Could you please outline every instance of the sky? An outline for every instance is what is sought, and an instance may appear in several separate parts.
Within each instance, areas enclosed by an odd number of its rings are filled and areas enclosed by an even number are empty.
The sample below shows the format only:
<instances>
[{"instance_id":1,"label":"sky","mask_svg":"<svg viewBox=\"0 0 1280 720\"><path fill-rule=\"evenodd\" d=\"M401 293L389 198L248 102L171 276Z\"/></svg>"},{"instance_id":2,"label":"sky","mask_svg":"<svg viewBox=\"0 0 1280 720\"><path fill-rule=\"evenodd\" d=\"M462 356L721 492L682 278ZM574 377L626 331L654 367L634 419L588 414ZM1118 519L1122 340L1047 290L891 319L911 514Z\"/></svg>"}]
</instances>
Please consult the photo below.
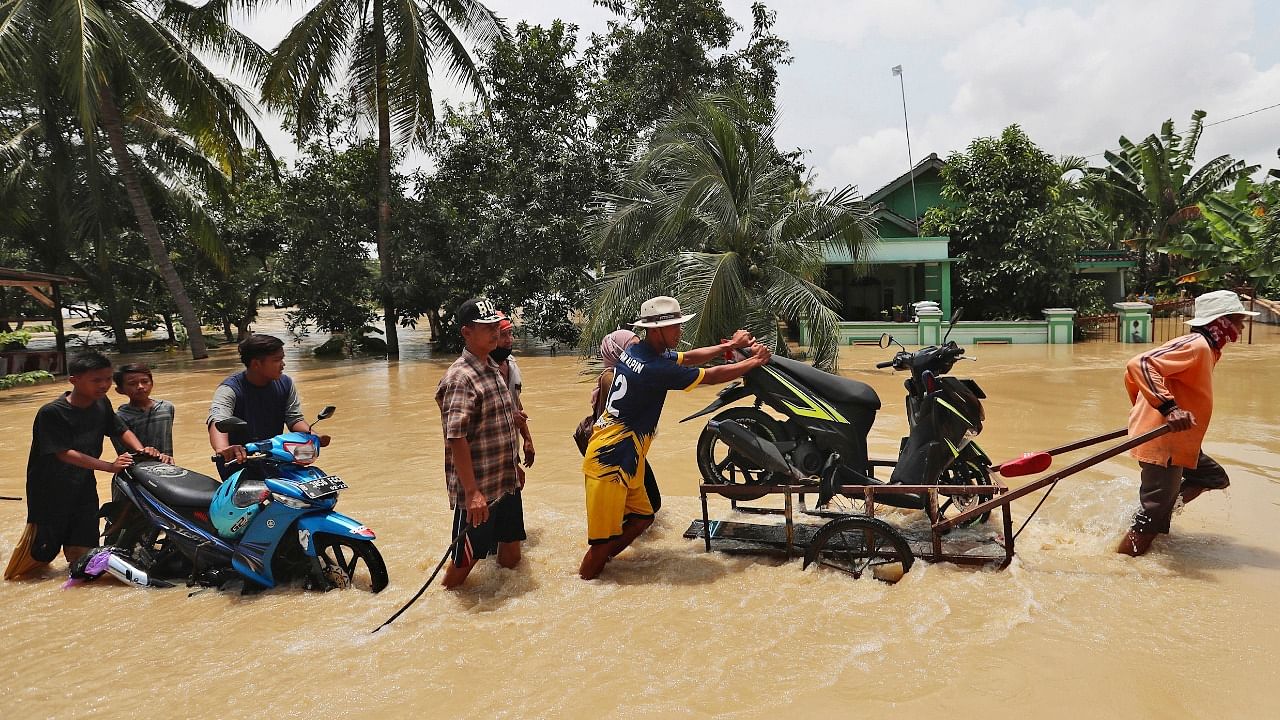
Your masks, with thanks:
<instances>
[{"instance_id":1,"label":"sky","mask_svg":"<svg viewBox=\"0 0 1280 720\"><path fill-rule=\"evenodd\" d=\"M776 33L790 43L793 62L779 71L777 142L782 149L802 148L821 188L856 184L865 196L906 171L909 166L903 119L904 88L913 160L963 150L974 138L994 135L1017 122L1042 149L1054 155L1078 155L1102 165L1102 151L1115 148L1121 134L1138 142L1170 118L1184 130L1194 109L1207 110L1206 127L1197 155L1197 166L1223 153L1269 168L1280 166L1280 2L1269 0L1087 0L1076 2L1020 0L765 0L777 14ZM545 25L557 18L579 25L579 48L585 47L590 32L602 32L611 15L586 0L491 0L486 4L513 27L519 20ZM276 5L236 23L262 45L272 48L312 2ZM276 153L289 159L297 152L274 118L263 117L263 126ZM732 48L745 45L752 0L723 0L727 11L745 28ZM467 99L465 92L442 81L437 95L455 102ZM903 65L903 85L890 73L894 65ZM1227 119L1273 105L1277 107L1232 120ZM426 162L421 156L409 156L409 166Z\"/></svg>"}]
</instances>

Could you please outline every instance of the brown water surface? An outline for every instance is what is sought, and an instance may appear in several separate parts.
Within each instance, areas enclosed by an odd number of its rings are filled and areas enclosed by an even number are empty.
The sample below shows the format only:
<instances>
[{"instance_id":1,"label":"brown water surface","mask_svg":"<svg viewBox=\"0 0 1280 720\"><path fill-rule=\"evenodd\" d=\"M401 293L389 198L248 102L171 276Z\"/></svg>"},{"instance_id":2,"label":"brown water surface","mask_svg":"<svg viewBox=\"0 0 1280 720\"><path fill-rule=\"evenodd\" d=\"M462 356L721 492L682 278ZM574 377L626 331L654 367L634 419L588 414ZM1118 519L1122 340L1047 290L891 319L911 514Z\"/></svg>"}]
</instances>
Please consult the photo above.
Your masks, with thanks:
<instances>
[{"instance_id":1,"label":"brown water surface","mask_svg":"<svg viewBox=\"0 0 1280 720\"><path fill-rule=\"evenodd\" d=\"M432 589L396 623L373 637L368 633L415 592L449 542L439 420L432 393L450 358L432 359L421 338L410 332L404 360L314 360L308 352L318 339L290 349L288 371L299 384L308 413L337 404L321 466L349 482L338 509L374 528L392 579L382 595L278 589L247 597L217 591L139 590L110 582L62 591L63 562L39 581L0 583L1 717L305 717L376 712L381 717L703 717L940 716L943 712L986 717L1278 717L1280 545L1277 540L1280 379L1275 328L1257 328L1254 346L1230 346L1216 371L1216 410L1205 448L1231 472L1232 488L1204 496L1174 519L1174 532L1144 558L1128 559L1111 552L1136 504L1136 466L1123 456L1063 482L1019 539L1019 557L1003 572L920 563L895 587L767 558L707 554L680 536L698 512L693 452L701 424L675 422L712 400L712 389L670 395L652 461L666 499L653 530L590 584L574 575L586 541L580 460L569 434L589 405L575 357L521 357L538 454L524 499L529 534L524 563L511 572L483 563L459 593ZM1120 371L1133 346L1090 344L1071 346L983 346L970 349L980 360L955 370L978 380L989 395L982 445L998 460L1122 426L1128 409ZM214 386L237 366L233 350L223 347L209 363L166 360L156 372L156 394L177 405L176 450L181 463L208 472L204 418ZM22 495L31 421L37 408L63 389L49 385L0 394L0 495ZM901 408L901 377L868 368L887 354L875 347L853 347L842 355L843 374L872 383L886 403L870 440L875 456L891 456L906 425ZM24 503L0 501L0 561L6 560L23 524ZM712 517L730 518L727 501L712 500ZM1014 505L1019 520L1035 505L1029 498Z\"/></svg>"}]
</instances>

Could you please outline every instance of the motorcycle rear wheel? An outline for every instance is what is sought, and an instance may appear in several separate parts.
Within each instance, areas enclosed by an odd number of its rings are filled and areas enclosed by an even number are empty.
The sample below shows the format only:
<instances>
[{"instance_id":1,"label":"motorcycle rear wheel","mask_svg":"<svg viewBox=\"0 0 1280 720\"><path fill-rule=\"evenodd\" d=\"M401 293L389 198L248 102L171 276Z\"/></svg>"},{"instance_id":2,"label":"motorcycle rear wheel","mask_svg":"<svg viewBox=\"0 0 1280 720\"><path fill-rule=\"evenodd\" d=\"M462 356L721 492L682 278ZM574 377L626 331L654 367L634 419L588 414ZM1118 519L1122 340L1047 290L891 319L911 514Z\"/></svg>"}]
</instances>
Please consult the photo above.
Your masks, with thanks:
<instances>
[{"instance_id":1,"label":"motorcycle rear wheel","mask_svg":"<svg viewBox=\"0 0 1280 720\"><path fill-rule=\"evenodd\" d=\"M869 570L876 579L892 583L911 570L915 557L905 538L889 524L881 520L865 516L851 516L834 520L821 527L811 541L806 551L804 563L805 568L814 563L844 572L858 579Z\"/></svg>"},{"instance_id":2,"label":"motorcycle rear wheel","mask_svg":"<svg viewBox=\"0 0 1280 720\"><path fill-rule=\"evenodd\" d=\"M386 587L389 581L385 564L378 550L371 542L346 538L326 533L319 533L314 536L314 541L319 569L313 576L313 585L316 589L355 588L367 590L372 593L378 593Z\"/></svg>"},{"instance_id":3,"label":"motorcycle rear wheel","mask_svg":"<svg viewBox=\"0 0 1280 720\"><path fill-rule=\"evenodd\" d=\"M772 474L762 468L755 466L723 443L717 434L708 427L704 427L698 441L696 453L698 468L705 483L728 485L758 485L767 484ZM772 442L780 442L789 439L784 424L756 407L735 407L724 410L714 417L714 421L733 420L763 439ZM737 494L735 499L752 500L765 496L766 492Z\"/></svg>"}]
</instances>

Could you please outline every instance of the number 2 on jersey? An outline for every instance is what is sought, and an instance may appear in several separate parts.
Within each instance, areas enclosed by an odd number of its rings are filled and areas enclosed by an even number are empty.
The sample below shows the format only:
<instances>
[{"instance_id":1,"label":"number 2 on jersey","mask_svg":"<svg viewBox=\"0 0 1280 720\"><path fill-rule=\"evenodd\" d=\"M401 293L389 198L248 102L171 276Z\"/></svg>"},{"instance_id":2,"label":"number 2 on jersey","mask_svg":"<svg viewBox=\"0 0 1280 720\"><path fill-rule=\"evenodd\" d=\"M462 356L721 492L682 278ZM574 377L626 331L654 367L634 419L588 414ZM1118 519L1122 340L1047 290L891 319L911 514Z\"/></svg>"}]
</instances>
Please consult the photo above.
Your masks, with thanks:
<instances>
[{"instance_id":1,"label":"number 2 on jersey","mask_svg":"<svg viewBox=\"0 0 1280 720\"><path fill-rule=\"evenodd\" d=\"M606 404L606 412L615 418L618 418L618 413L614 406L615 401L621 400L627 394L627 380L625 375L618 373L612 386L608 400Z\"/></svg>"}]
</instances>

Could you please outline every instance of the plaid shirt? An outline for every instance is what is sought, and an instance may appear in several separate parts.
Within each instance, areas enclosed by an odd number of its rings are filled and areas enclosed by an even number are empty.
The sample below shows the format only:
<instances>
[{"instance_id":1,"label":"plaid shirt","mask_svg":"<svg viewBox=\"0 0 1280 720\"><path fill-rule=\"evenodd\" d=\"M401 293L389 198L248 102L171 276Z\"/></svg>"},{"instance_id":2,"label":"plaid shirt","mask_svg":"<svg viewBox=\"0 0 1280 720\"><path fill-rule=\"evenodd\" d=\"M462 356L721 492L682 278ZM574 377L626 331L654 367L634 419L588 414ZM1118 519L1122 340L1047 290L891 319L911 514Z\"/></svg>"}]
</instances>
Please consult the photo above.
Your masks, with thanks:
<instances>
[{"instance_id":1,"label":"plaid shirt","mask_svg":"<svg viewBox=\"0 0 1280 720\"><path fill-rule=\"evenodd\" d=\"M464 497L448 439L466 438L469 444L476 486L489 502L504 494L518 489L516 431L513 415L512 395L505 382L496 363L490 358L483 363L466 349L462 354L450 367L439 382L435 399L440 407L445 440L445 473L451 508Z\"/></svg>"}]
</instances>

